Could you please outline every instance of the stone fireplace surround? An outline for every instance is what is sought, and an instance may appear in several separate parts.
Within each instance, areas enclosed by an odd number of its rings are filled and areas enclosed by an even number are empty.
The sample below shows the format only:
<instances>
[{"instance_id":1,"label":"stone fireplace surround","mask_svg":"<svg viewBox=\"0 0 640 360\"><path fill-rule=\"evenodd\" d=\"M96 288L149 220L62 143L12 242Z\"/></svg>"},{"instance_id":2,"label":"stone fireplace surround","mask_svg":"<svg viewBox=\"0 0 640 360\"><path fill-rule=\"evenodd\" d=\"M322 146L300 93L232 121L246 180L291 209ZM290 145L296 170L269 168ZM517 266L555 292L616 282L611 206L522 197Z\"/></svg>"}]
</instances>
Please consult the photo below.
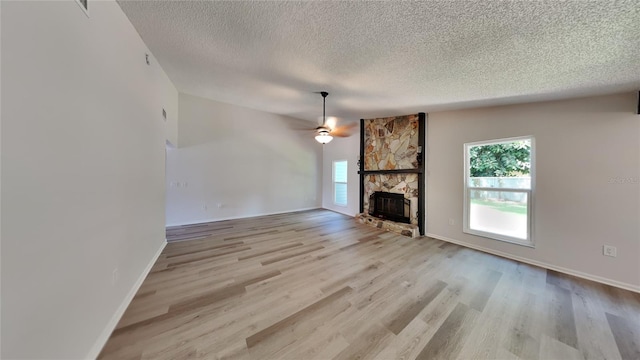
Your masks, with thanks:
<instances>
[{"instance_id":1,"label":"stone fireplace surround","mask_svg":"<svg viewBox=\"0 0 640 360\"><path fill-rule=\"evenodd\" d=\"M379 191L400 194L404 194L404 198L411 200L411 208L410 223L416 225L418 224L417 208L418 186L418 178L417 174L377 174L375 175L369 175L365 176L365 186L363 202L364 212L368 213L369 205L369 198L374 192Z\"/></svg>"},{"instance_id":2,"label":"stone fireplace surround","mask_svg":"<svg viewBox=\"0 0 640 360\"><path fill-rule=\"evenodd\" d=\"M361 120L361 147L360 166L361 194L360 213L356 217L360 222L412 237L418 237L424 233L422 221L420 214L424 206L424 186L422 152L417 150L424 148L424 133L425 113L418 114L365 120ZM369 215L369 197L376 191L403 194L405 198L410 200L411 208L410 224L381 219Z\"/></svg>"}]
</instances>

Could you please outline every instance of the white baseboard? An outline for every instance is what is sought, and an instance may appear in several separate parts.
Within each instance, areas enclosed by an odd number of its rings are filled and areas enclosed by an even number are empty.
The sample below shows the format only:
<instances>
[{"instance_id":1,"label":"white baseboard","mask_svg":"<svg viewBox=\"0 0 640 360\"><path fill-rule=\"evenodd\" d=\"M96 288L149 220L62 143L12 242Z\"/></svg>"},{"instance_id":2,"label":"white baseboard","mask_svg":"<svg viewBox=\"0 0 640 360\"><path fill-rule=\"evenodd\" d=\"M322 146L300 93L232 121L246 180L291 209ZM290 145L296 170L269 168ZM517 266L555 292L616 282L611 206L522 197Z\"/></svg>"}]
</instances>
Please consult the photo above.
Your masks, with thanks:
<instances>
[{"instance_id":1,"label":"white baseboard","mask_svg":"<svg viewBox=\"0 0 640 360\"><path fill-rule=\"evenodd\" d=\"M289 213L305 211L319 209L321 208L317 206L313 207L294 209L284 211L264 213L257 214L253 214L246 216L225 217L219 218L213 218L197 220L189 222L166 224L166 227L172 227L190 225L200 224L212 222L231 220L242 219L272 215L284 214Z\"/></svg>"},{"instance_id":2,"label":"white baseboard","mask_svg":"<svg viewBox=\"0 0 640 360\"><path fill-rule=\"evenodd\" d=\"M582 272L526 258L499 251L476 245L438 235L429 233L424 236L426 236L477 250L513 260L547 269L556 271L581 278L616 287L635 292L640 293L640 286L622 282Z\"/></svg>"},{"instance_id":3,"label":"white baseboard","mask_svg":"<svg viewBox=\"0 0 640 360\"><path fill-rule=\"evenodd\" d=\"M322 209L330 211L344 215L352 217L355 217L355 214L351 214L345 211L341 211L336 209L334 209L323 207Z\"/></svg>"},{"instance_id":4,"label":"white baseboard","mask_svg":"<svg viewBox=\"0 0 640 360\"><path fill-rule=\"evenodd\" d=\"M96 359L118 323L137 292L153 266L156 262L163 250L167 244L166 240L165 240L137 280L114 314L109 322L105 327L103 331L96 341L86 357L88 359Z\"/></svg>"}]
</instances>

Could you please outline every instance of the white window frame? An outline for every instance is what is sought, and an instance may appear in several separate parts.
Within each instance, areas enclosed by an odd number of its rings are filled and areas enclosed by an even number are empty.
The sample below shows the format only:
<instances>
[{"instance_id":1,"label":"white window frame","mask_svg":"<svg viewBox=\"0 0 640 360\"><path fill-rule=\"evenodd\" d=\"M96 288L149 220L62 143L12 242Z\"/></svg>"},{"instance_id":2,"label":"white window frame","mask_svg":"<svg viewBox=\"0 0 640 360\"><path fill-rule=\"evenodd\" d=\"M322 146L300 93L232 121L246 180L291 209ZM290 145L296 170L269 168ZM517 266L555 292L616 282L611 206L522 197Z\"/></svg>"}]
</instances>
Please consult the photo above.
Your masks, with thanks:
<instances>
[{"instance_id":1,"label":"white window frame","mask_svg":"<svg viewBox=\"0 0 640 360\"><path fill-rule=\"evenodd\" d=\"M348 162L345 158L345 160L334 160L332 163L332 173L333 203L336 206L347 207L348 205ZM346 201L344 204L338 203L336 201L336 184L345 184L346 189L347 187ZM347 179L343 182L336 181L336 163L340 163L338 162L344 162L346 166Z\"/></svg>"},{"instance_id":2,"label":"white window frame","mask_svg":"<svg viewBox=\"0 0 640 360\"><path fill-rule=\"evenodd\" d=\"M466 143L463 145L464 157L464 197L463 232L465 233L492 239L525 246L535 248L533 229L534 219L534 211L533 211L535 188L535 140L534 136L522 136L518 137L506 138ZM519 141L522 140L530 140L531 145L530 152L530 169L531 185L530 189L498 188L472 187L467 180L470 178L470 163L469 148L477 146L498 144ZM518 192L527 194L527 231L528 239L522 239L505 235L477 230L470 228L470 194L472 190L489 191Z\"/></svg>"}]
</instances>

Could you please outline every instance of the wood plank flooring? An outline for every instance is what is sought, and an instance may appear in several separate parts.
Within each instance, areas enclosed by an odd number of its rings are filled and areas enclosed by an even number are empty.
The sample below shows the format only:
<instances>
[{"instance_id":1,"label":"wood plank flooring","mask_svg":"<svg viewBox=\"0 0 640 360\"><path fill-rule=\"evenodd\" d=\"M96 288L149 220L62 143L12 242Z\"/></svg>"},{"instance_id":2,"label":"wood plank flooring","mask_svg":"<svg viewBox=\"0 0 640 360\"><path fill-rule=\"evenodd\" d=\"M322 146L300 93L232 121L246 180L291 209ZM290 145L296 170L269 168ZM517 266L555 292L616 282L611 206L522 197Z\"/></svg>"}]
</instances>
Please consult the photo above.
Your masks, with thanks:
<instances>
[{"instance_id":1,"label":"wood plank flooring","mask_svg":"<svg viewBox=\"0 0 640 360\"><path fill-rule=\"evenodd\" d=\"M352 218L324 210L302 212L212 223L168 229L168 239L179 240L168 244L103 349L99 359L527 359L640 359L640 294L619 289L531 266L429 238L412 239L356 223Z\"/></svg>"}]
</instances>

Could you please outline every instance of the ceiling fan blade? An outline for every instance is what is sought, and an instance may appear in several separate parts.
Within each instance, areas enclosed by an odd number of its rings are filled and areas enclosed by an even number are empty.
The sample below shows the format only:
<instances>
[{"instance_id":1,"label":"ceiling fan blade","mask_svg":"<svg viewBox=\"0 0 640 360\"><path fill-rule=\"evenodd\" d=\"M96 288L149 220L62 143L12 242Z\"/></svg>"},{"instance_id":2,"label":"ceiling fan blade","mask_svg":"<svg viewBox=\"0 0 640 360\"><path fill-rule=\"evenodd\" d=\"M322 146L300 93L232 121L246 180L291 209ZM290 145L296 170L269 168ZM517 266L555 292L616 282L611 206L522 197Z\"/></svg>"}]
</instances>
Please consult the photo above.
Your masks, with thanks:
<instances>
[{"instance_id":1,"label":"ceiling fan blade","mask_svg":"<svg viewBox=\"0 0 640 360\"><path fill-rule=\"evenodd\" d=\"M333 116L329 116L327 117L324 125L330 129L334 129L338 126L337 125L338 118L337 118Z\"/></svg>"},{"instance_id":2,"label":"ceiling fan blade","mask_svg":"<svg viewBox=\"0 0 640 360\"><path fill-rule=\"evenodd\" d=\"M348 137L354 134L358 125L357 123L352 123L340 126L339 126L334 129L330 132L330 135L337 137Z\"/></svg>"}]
</instances>

